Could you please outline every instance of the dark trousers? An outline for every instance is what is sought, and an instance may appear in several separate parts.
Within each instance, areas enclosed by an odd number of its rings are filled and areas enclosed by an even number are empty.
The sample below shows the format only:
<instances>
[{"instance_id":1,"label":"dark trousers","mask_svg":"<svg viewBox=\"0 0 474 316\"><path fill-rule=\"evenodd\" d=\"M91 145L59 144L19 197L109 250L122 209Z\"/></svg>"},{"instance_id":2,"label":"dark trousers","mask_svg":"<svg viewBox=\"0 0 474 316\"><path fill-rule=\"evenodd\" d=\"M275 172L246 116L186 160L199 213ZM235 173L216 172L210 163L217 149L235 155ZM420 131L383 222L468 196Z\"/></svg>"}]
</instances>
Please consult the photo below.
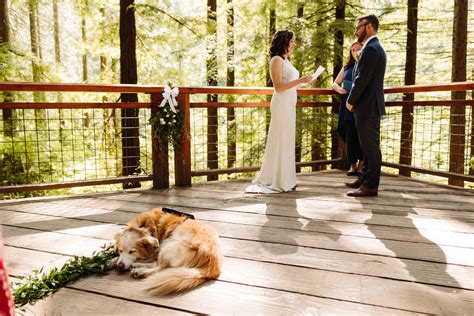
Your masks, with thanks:
<instances>
[{"instance_id":1,"label":"dark trousers","mask_svg":"<svg viewBox=\"0 0 474 316\"><path fill-rule=\"evenodd\" d=\"M345 130L345 147L346 151L347 163L350 164L356 163L363 160L363 157L360 144L357 130L355 120L345 120L344 124Z\"/></svg>"},{"instance_id":2,"label":"dark trousers","mask_svg":"<svg viewBox=\"0 0 474 316\"><path fill-rule=\"evenodd\" d=\"M362 171L362 177L364 185L370 188L374 189L378 188L380 180L381 166L382 157L380 147L380 117L365 117L359 118L356 114L356 119L355 121L358 133L361 148L364 159L364 165Z\"/></svg>"}]
</instances>

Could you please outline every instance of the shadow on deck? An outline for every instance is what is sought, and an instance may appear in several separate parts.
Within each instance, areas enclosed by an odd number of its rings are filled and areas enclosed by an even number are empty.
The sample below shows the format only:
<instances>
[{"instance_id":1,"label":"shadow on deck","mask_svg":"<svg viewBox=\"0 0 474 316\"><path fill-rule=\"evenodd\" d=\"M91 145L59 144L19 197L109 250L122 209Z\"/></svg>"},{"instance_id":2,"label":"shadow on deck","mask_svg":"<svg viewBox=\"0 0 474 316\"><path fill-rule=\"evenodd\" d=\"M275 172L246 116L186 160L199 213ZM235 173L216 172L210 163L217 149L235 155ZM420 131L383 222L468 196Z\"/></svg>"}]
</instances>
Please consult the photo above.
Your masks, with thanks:
<instances>
[{"instance_id":1,"label":"shadow on deck","mask_svg":"<svg viewBox=\"0 0 474 316\"><path fill-rule=\"evenodd\" d=\"M378 198L352 198L345 196L346 189L342 183L348 179L340 170L298 175L299 187L295 192L272 195L251 195L242 193L249 180L204 183L188 188L173 188L165 191L137 190L61 198L47 198L0 202L0 211L6 250L7 267L12 278L21 277L43 266L61 266L71 255L89 255L111 240L116 232L137 213L158 206L166 206L194 214L196 218L209 223L219 232L225 257L222 274L219 278L185 294L161 298L145 296L139 282L128 276L111 272L104 276L89 277L72 284L44 300L26 308L26 314L150 314L154 313L257 314L333 314L348 313L381 314L423 313L444 314L471 314L474 308L474 195L472 191L436 186L397 176L383 176Z\"/></svg>"}]
</instances>

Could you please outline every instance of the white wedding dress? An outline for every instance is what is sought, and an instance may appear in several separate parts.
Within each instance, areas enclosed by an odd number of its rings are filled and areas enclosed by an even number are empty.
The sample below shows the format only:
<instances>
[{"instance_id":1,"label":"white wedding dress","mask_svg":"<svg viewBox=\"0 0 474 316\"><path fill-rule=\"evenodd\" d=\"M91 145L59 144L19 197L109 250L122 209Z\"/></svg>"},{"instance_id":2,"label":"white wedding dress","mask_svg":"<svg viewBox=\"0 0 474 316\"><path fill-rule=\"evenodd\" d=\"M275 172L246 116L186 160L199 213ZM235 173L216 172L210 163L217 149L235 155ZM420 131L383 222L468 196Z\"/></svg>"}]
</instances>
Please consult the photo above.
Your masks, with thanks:
<instances>
[{"instance_id":1,"label":"white wedding dress","mask_svg":"<svg viewBox=\"0 0 474 316\"><path fill-rule=\"evenodd\" d=\"M251 185L246 188L245 192L250 193L276 193L290 191L296 187L295 145L296 104L297 100L297 87L292 88L281 92L274 91L272 98L270 107L271 111L271 118L263 161L261 168L256 178L253 180ZM282 82L284 83L295 80L299 78L299 73L289 61L278 56L272 58L280 58L283 64L282 69Z\"/></svg>"}]
</instances>

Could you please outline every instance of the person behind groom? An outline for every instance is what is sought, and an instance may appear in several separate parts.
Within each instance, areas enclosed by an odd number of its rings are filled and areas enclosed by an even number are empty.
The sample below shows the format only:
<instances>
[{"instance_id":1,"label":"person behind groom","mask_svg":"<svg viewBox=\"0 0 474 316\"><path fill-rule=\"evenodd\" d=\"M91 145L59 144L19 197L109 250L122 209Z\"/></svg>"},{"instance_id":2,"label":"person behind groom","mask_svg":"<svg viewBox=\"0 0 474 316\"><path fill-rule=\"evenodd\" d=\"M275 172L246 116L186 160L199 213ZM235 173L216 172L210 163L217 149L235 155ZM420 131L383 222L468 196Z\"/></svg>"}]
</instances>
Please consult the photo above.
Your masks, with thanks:
<instances>
[{"instance_id":1,"label":"person behind groom","mask_svg":"<svg viewBox=\"0 0 474 316\"><path fill-rule=\"evenodd\" d=\"M352 87L352 78L353 72L356 62L360 57L359 53L362 48L362 44L358 42L354 42L351 46L346 64L341 69L332 85L333 89L340 94L340 102L338 120L338 132L345 144L345 150L346 160L350 167L349 171L347 173L348 176L356 175L361 172L363 162L362 151L360 147L357 131L355 123L354 113L347 110L346 107L347 98Z\"/></svg>"},{"instance_id":2,"label":"person behind groom","mask_svg":"<svg viewBox=\"0 0 474 316\"><path fill-rule=\"evenodd\" d=\"M377 196L380 179L382 157L380 147L380 120L381 116L385 115L385 109L383 85L387 59L386 54L377 37L379 22L378 17L372 14L363 16L357 18L354 34L363 45L360 58L353 72L353 84L347 100L346 106L348 110L355 113L355 121L364 161L361 176L354 182L350 183L346 183L346 186L357 189L346 194L349 196L360 197Z\"/></svg>"}]
</instances>

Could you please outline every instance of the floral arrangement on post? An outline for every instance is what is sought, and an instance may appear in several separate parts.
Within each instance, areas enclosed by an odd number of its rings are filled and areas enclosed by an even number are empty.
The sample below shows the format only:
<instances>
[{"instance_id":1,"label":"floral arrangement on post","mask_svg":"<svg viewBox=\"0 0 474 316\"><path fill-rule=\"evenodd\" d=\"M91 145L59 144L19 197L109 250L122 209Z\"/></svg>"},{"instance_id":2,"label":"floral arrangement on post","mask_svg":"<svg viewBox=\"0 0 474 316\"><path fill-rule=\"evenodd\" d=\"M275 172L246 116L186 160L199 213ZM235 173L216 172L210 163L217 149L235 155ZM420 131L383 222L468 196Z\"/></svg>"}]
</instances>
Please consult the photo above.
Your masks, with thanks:
<instances>
[{"instance_id":1,"label":"floral arrangement on post","mask_svg":"<svg viewBox=\"0 0 474 316\"><path fill-rule=\"evenodd\" d=\"M155 137L165 136L175 149L180 141L183 134L185 122L184 121L184 113L178 109L178 105L175 97L180 93L178 87L166 85L162 94L163 96L163 100L159 106L158 110L150 116L149 123L154 125L155 131Z\"/></svg>"}]
</instances>

